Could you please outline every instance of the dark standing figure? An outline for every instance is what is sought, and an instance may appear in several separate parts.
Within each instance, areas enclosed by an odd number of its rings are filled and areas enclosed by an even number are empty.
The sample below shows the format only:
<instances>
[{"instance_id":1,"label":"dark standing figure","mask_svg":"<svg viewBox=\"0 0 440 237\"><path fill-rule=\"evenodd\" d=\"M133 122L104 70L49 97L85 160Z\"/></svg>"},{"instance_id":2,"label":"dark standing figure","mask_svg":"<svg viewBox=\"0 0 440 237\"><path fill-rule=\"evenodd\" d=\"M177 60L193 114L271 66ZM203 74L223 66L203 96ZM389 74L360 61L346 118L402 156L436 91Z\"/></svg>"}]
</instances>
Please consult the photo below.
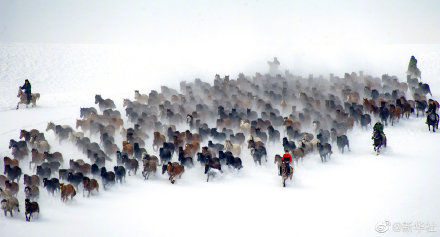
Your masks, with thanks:
<instances>
[{"instance_id":1,"label":"dark standing figure","mask_svg":"<svg viewBox=\"0 0 440 237\"><path fill-rule=\"evenodd\" d=\"M19 88L22 90L24 90L25 95L26 93L27 99L27 103L28 105L31 101L31 85L28 79L26 79L24 85Z\"/></svg>"}]
</instances>

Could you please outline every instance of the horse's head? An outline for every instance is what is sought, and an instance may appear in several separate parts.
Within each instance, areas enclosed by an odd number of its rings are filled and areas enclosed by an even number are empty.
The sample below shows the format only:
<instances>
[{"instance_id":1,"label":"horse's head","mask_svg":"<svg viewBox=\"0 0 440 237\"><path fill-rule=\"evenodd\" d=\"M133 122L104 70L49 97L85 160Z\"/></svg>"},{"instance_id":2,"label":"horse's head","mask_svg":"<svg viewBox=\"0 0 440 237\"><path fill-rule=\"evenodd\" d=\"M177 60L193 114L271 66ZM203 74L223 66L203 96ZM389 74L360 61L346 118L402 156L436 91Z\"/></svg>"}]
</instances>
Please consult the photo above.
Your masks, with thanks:
<instances>
[{"instance_id":1,"label":"horse's head","mask_svg":"<svg viewBox=\"0 0 440 237\"><path fill-rule=\"evenodd\" d=\"M20 130L20 136L19 137L20 139L26 136L27 132L26 130Z\"/></svg>"},{"instance_id":2,"label":"horse's head","mask_svg":"<svg viewBox=\"0 0 440 237\"><path fill-rule=\"evenodd\" d=\"M102 98L101 95L95 95L95 104L98 104L100 100L101 102Z\"/></svg>"},{"instance_id":3,"label":"horse's head","mask_svg":"<svg viewBox=\"0 0 440 237\"><path fill-rule=\"evenodd\" d=\"M17 95L18 98L21 96L22 92L20 88L19 89Z\"/></svg>"},{"instance_id":4,"label":"horse's head","mask_svg":"<svg viewBox=\"0 0 440 237\"><path fill-rule=\"evenodd\" d=\"M49 122L47 126L46 131L48 131L55 128L55 124L53 122Z\"/></svg>"},{"instance_id":5,"label":"horse's head","mask_svg":"<svg viewBox=\"0 0 440 237\"><path fill-rule=\"evenodd\" d=\"M9 150L11 148L15 145L16 145L17 142L13 139L10 139L9 146Z\"/></svg>"}]
</instances>

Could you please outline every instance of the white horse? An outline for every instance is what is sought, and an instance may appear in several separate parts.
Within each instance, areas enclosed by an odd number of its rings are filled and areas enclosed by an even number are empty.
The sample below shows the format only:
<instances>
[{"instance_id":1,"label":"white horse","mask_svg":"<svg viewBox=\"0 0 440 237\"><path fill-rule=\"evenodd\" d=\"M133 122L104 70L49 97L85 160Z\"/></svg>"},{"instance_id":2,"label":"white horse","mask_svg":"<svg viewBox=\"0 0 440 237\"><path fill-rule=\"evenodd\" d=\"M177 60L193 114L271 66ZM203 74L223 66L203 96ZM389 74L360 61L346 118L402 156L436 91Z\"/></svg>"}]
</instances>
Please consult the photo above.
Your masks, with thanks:
<instances>
[{"instance_id":1,"label":"white horse","mask_svg":"<svg viewBox=\"0 0 440 237\"><path fill-rule=\"evenodd\" d=\"M27 96L20 88L19 86L18 94L17 96L20 100L17 105L16 109L18 109L20 104L25 104L27 108L28 106L27 100ZM35 107L36 105L36 101L40 98L40 94L38 93L32 93L31 95L31 99L30 103L32 103L32 107Z\"/></svg>"},{"instance_id":2,"label":"white horse","mask_svg":"<svg viewBox=\"0 0 440 237\"><path fill-rule=\"evenodd\" d=\"M233 144L230 140L226 140L225 143L225 148L226 150L231 152L235 157L240 156L241 152L241 146L238 144Z\"/></svg>"},{"instance_id":3,"label":"white horse","mask_svg":"<svg viewBox=\"0 0 440 237\"><path fill-rule=\"evenodd\" d=\"M250 133L251 127L251 123L250 125L249 121L245 120L241 120L240 123L240 128L242 132L246 135L249 135Z\"/></svg>"}]
</instances>

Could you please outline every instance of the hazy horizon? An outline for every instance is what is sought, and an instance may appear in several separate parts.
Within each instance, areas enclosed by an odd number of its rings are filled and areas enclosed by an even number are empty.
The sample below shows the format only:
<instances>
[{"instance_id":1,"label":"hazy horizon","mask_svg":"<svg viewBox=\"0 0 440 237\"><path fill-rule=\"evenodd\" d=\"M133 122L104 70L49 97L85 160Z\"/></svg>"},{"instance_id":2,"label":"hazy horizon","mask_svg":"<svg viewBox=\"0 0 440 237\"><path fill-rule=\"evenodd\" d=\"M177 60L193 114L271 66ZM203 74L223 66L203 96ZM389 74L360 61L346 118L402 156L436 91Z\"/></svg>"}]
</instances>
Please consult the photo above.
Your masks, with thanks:
<instances>
[{"instance_id":1,"label":"hazy horizon","mask_svg":"<svg viewBox=\"0 0 440 237\"><path fill-rule=\"evenodd\" d=\"M245 46L249 43L260 46L274 44L283 45L309 43L324 44L359 43L404 44L433 44L440 43L440 1L431 0L417 1L380 1L376 0L370 1L283 1L203 1L199 0L187 2L177 1L147 1L133 0L120 2L112 0L100 1L68 0L64 1L44 0L25 1L21 0L5 0L0 2L0 42L55 43L126 43L151 44L204 45L211 41L213 46L218 45L226 46L234 44Z\"/></svg>"}]
</instances>

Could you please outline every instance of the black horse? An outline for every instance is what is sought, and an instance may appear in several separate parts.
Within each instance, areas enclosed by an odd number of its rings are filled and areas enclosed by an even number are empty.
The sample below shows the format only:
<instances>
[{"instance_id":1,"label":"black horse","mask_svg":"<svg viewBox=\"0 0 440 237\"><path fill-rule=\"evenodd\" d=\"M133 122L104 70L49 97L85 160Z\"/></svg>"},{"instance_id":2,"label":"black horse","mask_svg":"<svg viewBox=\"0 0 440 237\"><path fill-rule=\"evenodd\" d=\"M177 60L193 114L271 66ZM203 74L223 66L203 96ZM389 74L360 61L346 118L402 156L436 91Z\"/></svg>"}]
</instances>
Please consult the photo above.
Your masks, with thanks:
<instances>
[{"instance_id":1,"label":"black horse","mask_svg":"<svg viewBox=\"0 0 440 237\"><path fill-rule=\"evenodd\" d=\"M430 128L432 125L433 131L434 133L436 128L438 129L439 117L439 115L433 112L432 112L427 115L427 122L429 131L431 131Z\"/></svg>"},{"instance_id":2,"label":"black horse","mask_svg":"<svg viewBox=\"0 0 440 237\"><path fill-rule=\"evenodd\" d=\"M376 153L376 155L379 155L380 151L380 149L382 146L386 147L386 137L383 133L382 135L378 130L375 130L373 134L373 141L374 150Z\"/></svg>"}]
</instances>

